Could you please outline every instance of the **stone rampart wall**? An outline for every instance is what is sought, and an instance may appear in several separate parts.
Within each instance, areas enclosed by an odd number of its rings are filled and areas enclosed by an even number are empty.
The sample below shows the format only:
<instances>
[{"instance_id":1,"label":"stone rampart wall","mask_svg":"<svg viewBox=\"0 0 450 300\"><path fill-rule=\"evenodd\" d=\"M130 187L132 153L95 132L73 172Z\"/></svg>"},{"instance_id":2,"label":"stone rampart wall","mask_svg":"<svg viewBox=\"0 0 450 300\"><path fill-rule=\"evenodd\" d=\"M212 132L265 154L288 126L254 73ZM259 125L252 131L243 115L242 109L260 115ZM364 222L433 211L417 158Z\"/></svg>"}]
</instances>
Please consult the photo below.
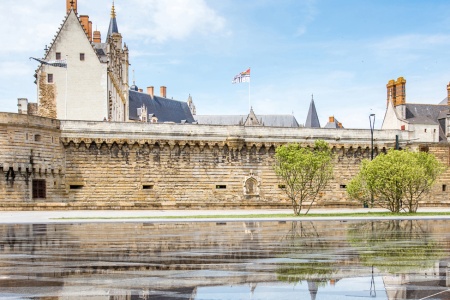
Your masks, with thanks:
<instances>
[{"instance_id":1,"label":"stone rampart wall","mask_svg":"<svg viewBox=\"0 0 450 300\"><path fill-rule=\"evenodd\" d=\"M297 142L305 146L311 145L317 139L323 139L331 145L335 154L335 165L334 178L318 200L317 205L324 207L359 207L360 203L347 198L345 186L357 172L362 159L370 157L370 130L298 129L257 127L127 123L60 121L23 115L0 113L0 166L5 179L10 168L15 172L14 182L0 179L0 195L3 209L21 208L26 209L137 209L160 208L166 209L201 208L272 208L291 207L273 170L275 148L289 142ZM399 135L400 145L407 148L407 133L400 131L375 131L374 136L375 155L395 146L395 135ZM438 205L449 204L447 186L450 182L450 173L445 173L440 179L426 205ZM46 179L47 199L33 199L30 183L33 179ZM431 144L427 148L448 165L449 145Z\"/></svg>"}]
</instances>

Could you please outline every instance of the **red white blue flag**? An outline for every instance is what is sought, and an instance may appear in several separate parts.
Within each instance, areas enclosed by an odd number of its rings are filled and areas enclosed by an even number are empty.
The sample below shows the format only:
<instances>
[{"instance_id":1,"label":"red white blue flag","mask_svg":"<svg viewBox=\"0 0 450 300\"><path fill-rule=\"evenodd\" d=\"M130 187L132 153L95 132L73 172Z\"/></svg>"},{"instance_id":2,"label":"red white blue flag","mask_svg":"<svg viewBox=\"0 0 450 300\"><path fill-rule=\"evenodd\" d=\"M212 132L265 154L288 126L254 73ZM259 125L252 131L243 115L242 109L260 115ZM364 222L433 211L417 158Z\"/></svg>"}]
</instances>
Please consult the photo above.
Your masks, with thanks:
<instances>
[{"instance_id":1,"label":"red white blue flag","mask_svg":"<svg viewBox=\"0 0 450 300\"><path fill-rule=\"evenodd\" d=\"M249 67L246 71L242 72L235 76L233 80L232 81L233 84L238 83L246 82L250 82L250 69Z\"/></svg>"}]
</instances>

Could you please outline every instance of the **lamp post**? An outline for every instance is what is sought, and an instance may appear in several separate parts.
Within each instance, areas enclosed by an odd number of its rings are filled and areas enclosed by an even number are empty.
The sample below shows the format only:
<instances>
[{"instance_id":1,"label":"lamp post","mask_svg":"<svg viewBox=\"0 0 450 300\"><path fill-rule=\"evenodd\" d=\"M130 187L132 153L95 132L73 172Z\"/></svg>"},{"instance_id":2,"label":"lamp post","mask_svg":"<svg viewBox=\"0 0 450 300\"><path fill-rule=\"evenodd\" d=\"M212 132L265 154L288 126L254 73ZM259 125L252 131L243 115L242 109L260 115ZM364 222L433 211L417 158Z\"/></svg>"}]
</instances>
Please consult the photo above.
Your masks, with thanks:
<instances>
[{"instance_id":1,"label":"lamp post","mask_svg":"<svg viewBox=\"0 0 450 300\"><path fill-rule=\"evenodd\" d=\"M372 161L374 157L374 153L373 140L374 142L373 136L375 121L375 114L370 114L369 117L370 124L371 136L371 159Z\"/></svg>"}]
</instances>

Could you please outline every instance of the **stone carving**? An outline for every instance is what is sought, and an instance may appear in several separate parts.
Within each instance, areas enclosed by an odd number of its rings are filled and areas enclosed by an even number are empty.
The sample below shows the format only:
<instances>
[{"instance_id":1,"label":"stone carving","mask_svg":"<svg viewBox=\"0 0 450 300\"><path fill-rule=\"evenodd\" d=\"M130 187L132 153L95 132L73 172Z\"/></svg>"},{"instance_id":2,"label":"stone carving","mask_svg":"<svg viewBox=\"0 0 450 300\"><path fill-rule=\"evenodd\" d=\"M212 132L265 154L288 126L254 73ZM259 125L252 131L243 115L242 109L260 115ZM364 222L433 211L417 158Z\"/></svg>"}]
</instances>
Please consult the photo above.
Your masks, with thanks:
<instances>
[{"instance_id":1,"label":"stone carving","mask_svg":"<svg viewBox=\"0 0 450 300\"><path fill-rule=\"evenodd\" d=\"M251 169L249 176L245 177L245 178L243 182L243 191L244 195L249 196L259 196L260 192L260 188L261 180L256 176L255 175Z\"/></svg>"}]
</instances>

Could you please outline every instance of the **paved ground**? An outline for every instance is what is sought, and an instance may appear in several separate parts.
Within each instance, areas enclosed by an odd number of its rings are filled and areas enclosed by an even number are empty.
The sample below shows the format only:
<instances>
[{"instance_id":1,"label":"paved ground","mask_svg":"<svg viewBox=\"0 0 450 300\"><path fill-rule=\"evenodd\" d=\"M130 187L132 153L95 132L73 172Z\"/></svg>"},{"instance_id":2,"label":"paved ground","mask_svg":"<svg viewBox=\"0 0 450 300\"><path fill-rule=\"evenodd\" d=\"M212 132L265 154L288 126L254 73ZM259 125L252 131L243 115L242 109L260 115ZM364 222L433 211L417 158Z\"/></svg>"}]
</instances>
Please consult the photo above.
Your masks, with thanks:
<instances>
[{"instance_id":1,"label":"paved ground","mask_svg":"<svg viewBox=\"0 0 450 300\"><path fill-rule=\"evenodd\" d=\"M4 211L0 211L0 224L23 223L59 223L102 222L155 222L170 221L174 222L179 220L171 218L174 217L183 217L183 221L209 221L226 220L226 216L235 216L255 214L289 214L293 211L289 209L281 209L279 210L152 210L126 211L122 210L106 211ZM320 213L352 213L375 212L382 212L387 210L381 209L312 209L309 214ZM419 209L419 212L450 212L450 207L444 208L425 208ZM450 216L421 216L417 217L406 217L404 218L431 219L450 219ZM360 220L381 219L381 217L368 217L356 217L351 219ZM216 216L212 219L202 219L194 217L203 215L211 215ZM308 220L321 220L326 219L323 217L308 217ZM282 217L276 219L291 220L299 220L299 218ZM334 217L335 220L346 220L350 217ZM263 217L252 220L274 220L266 218ZM237 221L245 219L245 217L241 218L232 218ZM400 217L386 217L384 218L400 219ZM194 218L185 218L190 216ZM166 219L163 217L171 217Z\"/></svg>"}]
</instances>

